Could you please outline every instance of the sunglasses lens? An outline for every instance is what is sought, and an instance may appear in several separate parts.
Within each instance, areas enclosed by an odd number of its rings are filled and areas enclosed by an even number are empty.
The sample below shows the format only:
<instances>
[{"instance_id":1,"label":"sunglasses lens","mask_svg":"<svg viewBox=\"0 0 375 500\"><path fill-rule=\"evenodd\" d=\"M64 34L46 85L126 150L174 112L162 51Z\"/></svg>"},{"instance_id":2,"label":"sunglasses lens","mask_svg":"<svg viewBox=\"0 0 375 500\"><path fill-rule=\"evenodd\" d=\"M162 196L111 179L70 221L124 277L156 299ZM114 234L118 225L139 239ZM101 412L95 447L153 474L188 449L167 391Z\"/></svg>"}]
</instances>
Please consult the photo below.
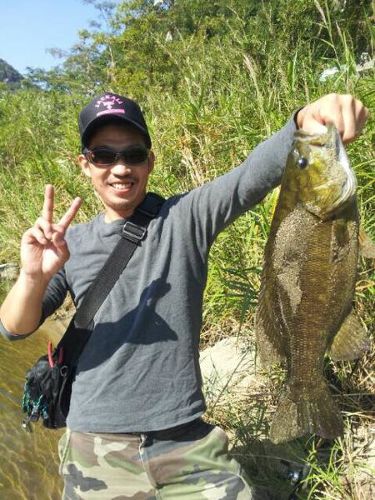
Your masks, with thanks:
<instances>
[{"instance_id":1,"label":"sunglasses lens","mask_svg":"<svg viewBox=\"0 0 375 500\"><path fill-rule=\"evenodd\" d=\"M99 149L98 147L98 149L91 151L91 154L90 161L95 164L100 165L109 165L113 164L116 160L116 152L112 150L108 149Z\"/></svg>"},{"instance_id":2,"label":"sunglasses lens","mask_svg":"<svg viewBox=\"0 0 375 500\"><path fill-rule=\"evenodd\" d=\"M148 152L147 148L141 145L133 145L135 146L130 146L127 148L122 152L122 156L124 159L124 161L130 165L135 165L144 162L148 157Z\"/></svg>"}]
</instances>

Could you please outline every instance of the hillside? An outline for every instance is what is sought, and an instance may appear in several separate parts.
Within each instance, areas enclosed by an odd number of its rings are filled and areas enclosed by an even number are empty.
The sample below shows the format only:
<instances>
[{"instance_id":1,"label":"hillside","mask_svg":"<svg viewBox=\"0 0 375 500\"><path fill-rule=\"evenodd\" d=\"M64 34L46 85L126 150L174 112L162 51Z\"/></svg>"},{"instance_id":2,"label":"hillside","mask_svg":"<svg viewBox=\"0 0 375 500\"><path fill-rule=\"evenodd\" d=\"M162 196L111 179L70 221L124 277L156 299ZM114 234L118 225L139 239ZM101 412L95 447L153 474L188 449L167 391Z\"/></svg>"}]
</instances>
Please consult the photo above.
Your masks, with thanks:
<instances>
[{"instance_id":1,"label":"hillside","mask_svg":"<svg viewBox=\"0 0 375 500\"><path fill-rule=\"evenodd\" d=\"M12 86L19 83L23 78L23 76L9 64L7 62L0 58L0 82L6 83Z\"/></svg>"}]
</instances>

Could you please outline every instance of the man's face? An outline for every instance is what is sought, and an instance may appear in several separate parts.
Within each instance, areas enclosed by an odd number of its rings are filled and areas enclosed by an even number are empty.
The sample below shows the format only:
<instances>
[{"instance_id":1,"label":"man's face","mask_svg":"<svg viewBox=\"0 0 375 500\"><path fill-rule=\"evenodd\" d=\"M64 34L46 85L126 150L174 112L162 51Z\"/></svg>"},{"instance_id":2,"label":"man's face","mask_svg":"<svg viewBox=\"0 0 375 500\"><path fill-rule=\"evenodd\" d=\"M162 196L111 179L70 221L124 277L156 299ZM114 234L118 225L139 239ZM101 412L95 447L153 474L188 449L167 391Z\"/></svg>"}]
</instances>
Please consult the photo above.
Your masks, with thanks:
<instances>
[{"instance_id":1,"label":"man's face","mask_svg":"<svg viewBox=\"0 0 375 500\"><path fill-rule=\"evenodd\" d=\"M144 162L134 165L129 165L121 158L112 165L104 167L99 167L88 161L84 155L80 155L78 160L85 175L90 177L95 190L105 206L106 221L110 221L131 216L134 210L142 201L146 193L146 188L149 175L154 165L154 156L152 151ZM140 144L144 145L143 136L135 128L113 124L109 124L99 128L92 136L89 143L88 149L103 147L111 148L117 151L121 151L127 147Z\"/></svg>"}]
</instances>

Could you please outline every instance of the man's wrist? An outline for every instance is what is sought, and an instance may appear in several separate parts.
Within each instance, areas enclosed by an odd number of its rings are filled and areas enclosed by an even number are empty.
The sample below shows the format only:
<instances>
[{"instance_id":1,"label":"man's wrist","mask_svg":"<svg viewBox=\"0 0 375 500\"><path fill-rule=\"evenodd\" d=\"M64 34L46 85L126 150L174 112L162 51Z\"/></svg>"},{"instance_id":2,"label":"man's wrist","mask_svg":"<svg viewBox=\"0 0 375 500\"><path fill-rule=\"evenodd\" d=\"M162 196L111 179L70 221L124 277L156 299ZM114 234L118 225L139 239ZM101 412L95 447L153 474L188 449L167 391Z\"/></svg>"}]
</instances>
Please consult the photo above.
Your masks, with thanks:
<instances>
[{"instance_id":1,"label":"man's wrist","mask_svg":"<svg viewBox=\"0 0 375 500\"><path fill-rule=\"evenodd\" d=\"M19 276L19 280L22 284L32 288L45 289L49 283L50 279L41 273L39 274L33 274L27 273L22 267L20 270Z\"/></svg>"}]
</instances>

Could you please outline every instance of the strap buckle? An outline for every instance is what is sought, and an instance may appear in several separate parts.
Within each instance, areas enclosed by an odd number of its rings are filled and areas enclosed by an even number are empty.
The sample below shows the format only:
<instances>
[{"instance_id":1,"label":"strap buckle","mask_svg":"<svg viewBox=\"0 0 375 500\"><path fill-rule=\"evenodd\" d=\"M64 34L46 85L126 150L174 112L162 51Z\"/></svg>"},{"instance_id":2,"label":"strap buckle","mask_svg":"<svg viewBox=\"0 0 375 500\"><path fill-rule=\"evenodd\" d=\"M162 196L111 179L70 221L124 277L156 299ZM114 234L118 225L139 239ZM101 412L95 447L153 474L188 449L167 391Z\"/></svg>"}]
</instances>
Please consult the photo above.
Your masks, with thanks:
<instances>
[{"instance_id":1,"label":"strap buckle","mask_svg":"<svg viewBox=\"0 0 375 500\"><path fill-rule=\"evenodd\" d=\"M145 236L147 232L147 228L145 227L139 226L130 221L126 221L123 227L122 232L122 237L123 237L131 241L138 244Z\"/></svg>"}]
</instances>

